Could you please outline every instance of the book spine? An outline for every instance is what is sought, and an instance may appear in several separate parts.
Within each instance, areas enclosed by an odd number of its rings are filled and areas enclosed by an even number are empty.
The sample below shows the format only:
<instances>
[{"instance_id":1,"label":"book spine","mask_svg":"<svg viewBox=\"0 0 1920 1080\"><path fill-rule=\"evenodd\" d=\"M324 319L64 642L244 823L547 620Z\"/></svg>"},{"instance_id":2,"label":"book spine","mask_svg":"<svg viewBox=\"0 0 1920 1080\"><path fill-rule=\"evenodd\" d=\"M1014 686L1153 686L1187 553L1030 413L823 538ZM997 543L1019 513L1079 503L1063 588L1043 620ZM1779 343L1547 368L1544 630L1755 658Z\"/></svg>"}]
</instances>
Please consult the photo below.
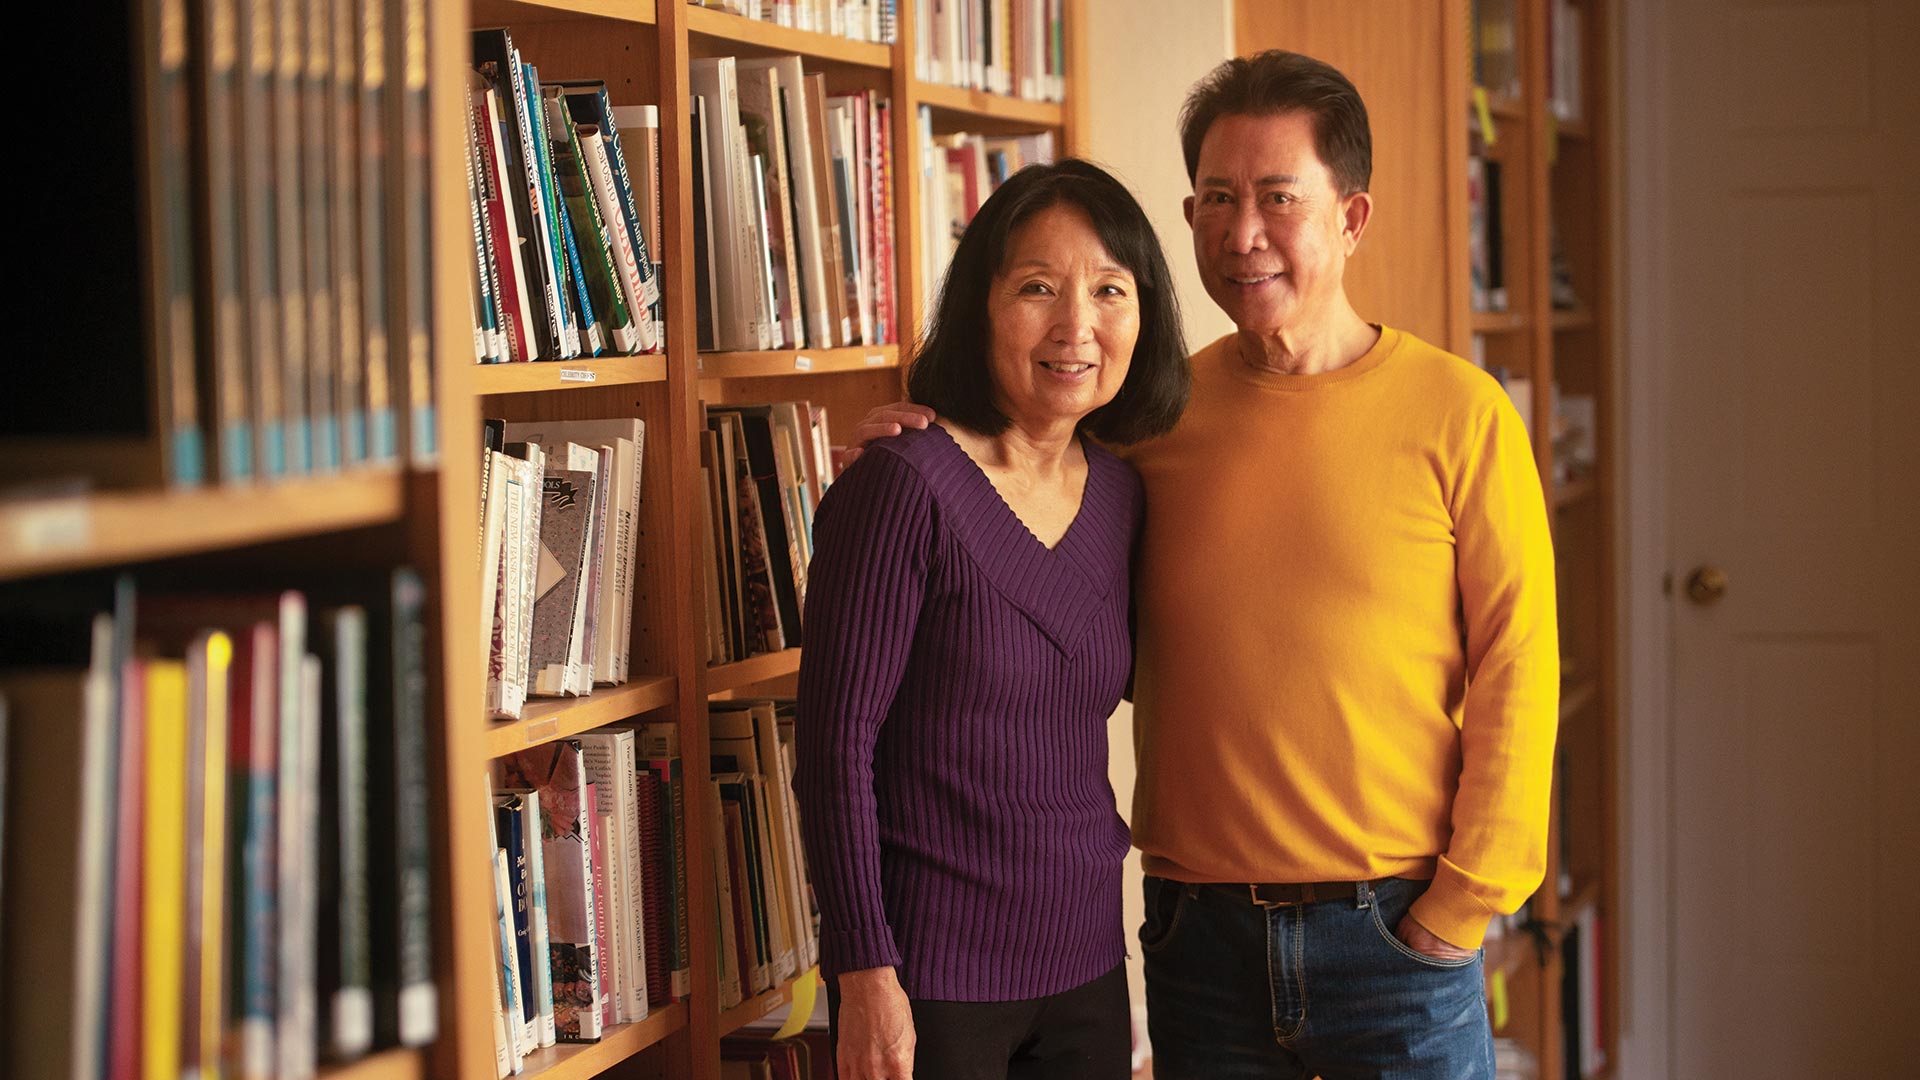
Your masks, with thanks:
<instances>
[{"instance_id":1,"label":"book spine","mask_svg":"<svg viewBox=\"0 0 1920 1080\"><path fill-rule=\"evenodd\" d=\"M368 630L366 609L352 605L334 613L335 771L328 777L336 791L338 893L336 910L328 915L337 921L338 959L337 987L329 1007L334 1055L347 1061L372 1049L374 1036L368 874L367 730L368 684L367 661Z\"/></svg>"},{"instance_id":2,"label":"book spine","mask_svg":"<svg viewBox=\"0 0 1920 1080\"><path fill-rule=\"evenodd\" d=\"M147 697L143 791L141 901L139 921L140 975L139 1012L142 1076L148 1080L168 1080L179 1075L182 1052L181 986L184 970L186 914L183 910L186 868L181 842L186 826L186 801L181 796L181 779L188 765L187 675L182 662L153 660L145 663L144 684L130 687L130 692Z\"/></svg>"},{"instance_id":3,"label":"book spine","mask_svg":"<svg viewBox=\"0 0 1920 1080\"><path fill-rule=\"evenodd\" d=\"M359 19L359 51L358 176L359 220L357 236L361 258L361 340L366 418L367 461L381 466L398 460L399 448L392 390L393 361L389 331L389 278L387 123L386 0L357 0Z\"/></svg>"},{"instance_id":4,"label":"book spine","mask_svg":"<svg viewBox=\"0 0 1920 1080\"><path fill-rule=\"evenodd\" d=\"M504 1037L512 1070L518 1073L525 1046L521 1012L523 991L516 934L512 875L507 850L497 848L494 853L494 868L498 930L504 1002Z\"/></svg>"},{"instance_id":5,"label":"book spine","mask_svg":"<svg viewBox=\"0 0 1920 1080\"><path fill-rule=\"evenodd\" d=\"M438 1005L432 958L432 913L430 780L427 774L427 693L426 588L420 577L410 569L395 570L391 583L391 600L395 621L394 647L396 791L394 828L399 856L397 905L399 920L398 1042L404 1047L423 1047L432 1043L438 1032Z\"/></svg>"},{"instance_id":6,"label":"book spine","mask_svg":"<svg viewBox=\"0 0 1920 1080\"><path fill-rule=\"evenodd\" d=\"M523 798L522 829L529 863L532 945L530 958L537 1015L539 1046L554 1046L556 1038L551 971L551 941L549 933L544 847L541 837L541 812L539 791L529 791Z\"/></svg>"},{"instance_id":7,"label":"book spine","mask_svg":"<svg viewBox=\"0 0 1920 1080\"><path fill-rule=\"evenodd\" d=\"M641 299L636 303L651 312L657 310L660 298L660 288L654 265L658 252L656 246L650 245L647 231L642 226L641 205L636 196L614 111L605 88L596 90L599 101L600 133L605 145L607 162L618 198L621 213L615 216L624 226L639 278ZM643 335L643 348L652 349L661 344L655 328L649 327ZM657 156L648 160L651 168L657 168Z\"/></svg>"},{"instance_id":8,"label":"book spine","mask_svg":"<svg viewBox=\"0 0 1920 1080\"><path fill-rule=\"evenodd\" d=\"M621 839L621 868L624 875L624 945L623 966L630 976L625 982L625 1006L631 1020L644 1019L648 1012L645 957L644 890L644 866L640 842L637 766L632 731L621 731L615 734L615 777L619 784Z\"/></svg>"},{"instance_id":9,"label":"book spine","mask_svg":"<svg viewBox=\"0 0 1920 1080\"><path fill-rule=\"evenodd\" d=\"M245 310L241 276L245 252L241 232L241 191L235 130L239 85L238 0L208 0L198 14L194 50L198 58L199 121L195 124L197 208L195 225L202 242L196 256L205 264L206 287L202 296L198 332L204 344L200 379L210 392L203 424L210 439L209 456L214 474L224 483L252 480L255 470L255 445L249 387Z\"/></svg>"},{"instance_id":10,"label":"book spine","mask_svg":"<svg viewBox=\"0 0 1920 1080\"><path fill-rule=\"evenodd\" d=\"M331 82L329 97L329 188L333 197L331 239L333 251L338 390L336 401L339 423L340 459L343 466L359 466L367 457L365 359L362 352L361 257L357 241L360 193L357 181L359 136L356 113L359 91L356 63L359 46L353 0L329 0L331 36L328 60Z\"/></svg>"},{"instance_id":11,"label":"book spine","mask_svg":"<svg viewBox=\"0 0 1920 1080\"><path fill-rule=\"evenodd\" d=\"M607 872L607 844L611 817L599 813L599 785L587 782L585 801L591 828L588 847L591 860L591 879L595 900L593 925L595 953L599 960L595 982L596 995L603 1031L616 1023L617 980L615 975L616 955L612 945L612 898L611 882Z\"/></svg>"},{"instance_id":12,"label":"book spine","mask_svg":"<svg viewBox=\"0 0 1920 1080\"><path fill-rule=\"evenodd\" d=\"M569 342L559 288L560 268L554 248L554 239L540 174L540 156L535 148L536 137L530 121L525 75L516 50L510 48L507 66L510 81L503 87L509 90L515 118L514 127L519 139L523 177L515 180L525 185L533 219L525 224L535 239L536 256L541 262L540 284L543 294L543 314L553 346L552 358L563 358L576 352Z\"/></svg>"},{"instance_id":13,"label":"book spine","mask_svg":"<svg viewBox=\"0 0 1920 1080\"><path fill-rule=\"evenodd\" d=\"M335 308L330 143L332 128L329 109L331 69L331 22L327 0L305 0L302 36L300 171L303 191L303 234L306 317L309 339L308 389L311 469L317 473L337 471L341 462L337 404L338 384L336 334L338 312Z\"/></svg>"},{"instance_id":14,"label":"book spine","mask_svg":"<svg viewBox=\"0 0 1920 1080\"><path fill-rule=\"evenodd\" d=\"M300 240L303 226L302 201L303 196L301 138L302 73L304 58L299 0L276 0L274 15L274 78L272 84L272 182L278 190L275 201L279 287L279 316L282 369L281 387L286 423L286 469L289 474L303 475L311 471L311 422L308 397L309 330L306 317L306 278Z\"/></svg>"},{"instance_id":15,"label":"book spine","mask_svg":"<svg viewBox=\"0 0 1920 1080\"><path fill-rule=\"evenodd\" d=\"M427 87L428 0L401 0L396 70L402 75L397 132L404 153L399 165L402 221L399 257L401 325L405 334L401 371L397 376L406 386L407 452L413 465L423 467L436 463L438 451L431 341L431 301L433 289L431 198Z\"/></svg>"}]
</instances>

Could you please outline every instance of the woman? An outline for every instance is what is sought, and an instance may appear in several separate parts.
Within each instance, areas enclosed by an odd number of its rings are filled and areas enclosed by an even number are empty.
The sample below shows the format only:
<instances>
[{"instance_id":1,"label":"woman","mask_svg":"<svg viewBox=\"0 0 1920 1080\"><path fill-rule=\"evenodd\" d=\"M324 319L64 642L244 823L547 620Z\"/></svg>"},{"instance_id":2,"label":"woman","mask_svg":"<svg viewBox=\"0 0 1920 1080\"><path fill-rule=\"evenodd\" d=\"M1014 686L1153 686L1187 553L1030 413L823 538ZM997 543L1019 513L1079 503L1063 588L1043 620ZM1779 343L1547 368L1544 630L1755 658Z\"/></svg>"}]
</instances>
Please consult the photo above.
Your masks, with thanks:
<instances>
[{"instance_id":1,"label":"woman","mask_svg":"<svg viewBox=\"0 0 1920 1080\"><path fill-rule=\"evenodd\" d=\"M796 785L812 879L822 911L821 961L830 986L841 1080L1125 1076L1130 1055L1120 868L1130 843L1107 778L1105 725L1130 675L1129 564L1143 509L1138 477L1094 440L1125 444L1169 430L1185 404L1189 369L1168 272L1149 221L1126 189L1097 166L1070 160L1021 170L988 199L962 237L907 389L942 422L871 445L823 499L816 521L801 672Z\"/></svg>"}]
</instances>

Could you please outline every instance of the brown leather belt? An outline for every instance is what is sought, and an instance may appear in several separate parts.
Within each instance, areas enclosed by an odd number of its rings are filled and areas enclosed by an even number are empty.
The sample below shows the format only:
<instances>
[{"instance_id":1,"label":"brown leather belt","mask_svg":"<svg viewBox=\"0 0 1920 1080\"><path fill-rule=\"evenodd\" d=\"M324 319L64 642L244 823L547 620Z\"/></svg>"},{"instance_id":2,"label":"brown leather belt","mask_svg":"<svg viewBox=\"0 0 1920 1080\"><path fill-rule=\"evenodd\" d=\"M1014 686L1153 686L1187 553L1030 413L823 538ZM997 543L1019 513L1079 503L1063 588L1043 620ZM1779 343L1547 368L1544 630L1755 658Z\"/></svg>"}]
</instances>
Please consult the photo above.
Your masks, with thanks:
<instances>
[{"instance_id":1,"label":"brown leather belt","mask_svg":"<svg viewBox=\"0 0 1920 1080\"><path fill-rule=\"evenodd\" d=\"M1290 883L1208 883L1204 888L1219 891L1229 896L1264 907L1289 907L1334 900L1354 900L1357 895L1357 884L1351 881L1338 882Z\"/></svg>"}]
</instances>

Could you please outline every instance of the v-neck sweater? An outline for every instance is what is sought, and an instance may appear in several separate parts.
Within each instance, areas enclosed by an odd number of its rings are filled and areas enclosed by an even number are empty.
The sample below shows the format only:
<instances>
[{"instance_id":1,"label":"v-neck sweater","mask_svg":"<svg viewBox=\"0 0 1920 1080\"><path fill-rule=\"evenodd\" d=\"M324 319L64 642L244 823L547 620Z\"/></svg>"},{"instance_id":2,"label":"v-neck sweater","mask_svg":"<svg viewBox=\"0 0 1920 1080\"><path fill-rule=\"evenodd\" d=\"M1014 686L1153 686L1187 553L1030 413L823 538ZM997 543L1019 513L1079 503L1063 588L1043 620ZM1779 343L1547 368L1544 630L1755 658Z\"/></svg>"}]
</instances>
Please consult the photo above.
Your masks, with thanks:
<instances>
[{"instance_id":1,"label":"v-neck sweater","mask_svg":"<svg viewBox=\"0 0 1920 1080\"><path fill-rule=\"evenodd\" d=\"M1042 545L948 432L936 425L875 443L826 493L816 516L796 725L796 790L812 882L821 912L821 965L826 975L893 965L908 996L919 1000L1012 1001L1046 996L1090 982L1124 959L1121 870L1131 842L1108 779L1106 725L1131 673L1130 566L1144 507L1139 479L1130 466L1084 439L1088 468L1080 511L1054 549Z\"/></svg>"}]
</instances>

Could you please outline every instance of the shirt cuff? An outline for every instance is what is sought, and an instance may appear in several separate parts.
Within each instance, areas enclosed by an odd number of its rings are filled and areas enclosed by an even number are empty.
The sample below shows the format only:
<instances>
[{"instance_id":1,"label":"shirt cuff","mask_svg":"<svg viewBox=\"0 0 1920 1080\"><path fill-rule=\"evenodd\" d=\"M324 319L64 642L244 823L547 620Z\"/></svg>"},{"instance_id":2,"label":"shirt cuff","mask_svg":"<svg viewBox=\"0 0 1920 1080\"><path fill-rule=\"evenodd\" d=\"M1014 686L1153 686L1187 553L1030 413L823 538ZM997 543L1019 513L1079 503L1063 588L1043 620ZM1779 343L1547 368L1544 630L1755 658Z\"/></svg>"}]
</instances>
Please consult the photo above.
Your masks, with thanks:
<instances>
[{"instance_id":1,"label":"shirt cuff","mask_svg":"<svg viewBox=\"0 0 1920 1080\"><path fill-rule=\"evenodd\" d=\"M881 967L899 967L900 958L890 927L882 925L843 931L821 931L820 954L822 976L830 978L849 972Z\"/></svg>"},{"instance_id":2,"label":"shirt cuff","mask_svg":"<svg viewBox=\"0 0 1920 1080\"><path fill-rule=\"evenodd\" d=\"M1462 949L1477 949L1482 945L1492 913L1475 897L1448 877L1443 866L1427 891L1412 904L1409 913L1422 927L1449 944Z\"/></svg>"}]
</instances>

